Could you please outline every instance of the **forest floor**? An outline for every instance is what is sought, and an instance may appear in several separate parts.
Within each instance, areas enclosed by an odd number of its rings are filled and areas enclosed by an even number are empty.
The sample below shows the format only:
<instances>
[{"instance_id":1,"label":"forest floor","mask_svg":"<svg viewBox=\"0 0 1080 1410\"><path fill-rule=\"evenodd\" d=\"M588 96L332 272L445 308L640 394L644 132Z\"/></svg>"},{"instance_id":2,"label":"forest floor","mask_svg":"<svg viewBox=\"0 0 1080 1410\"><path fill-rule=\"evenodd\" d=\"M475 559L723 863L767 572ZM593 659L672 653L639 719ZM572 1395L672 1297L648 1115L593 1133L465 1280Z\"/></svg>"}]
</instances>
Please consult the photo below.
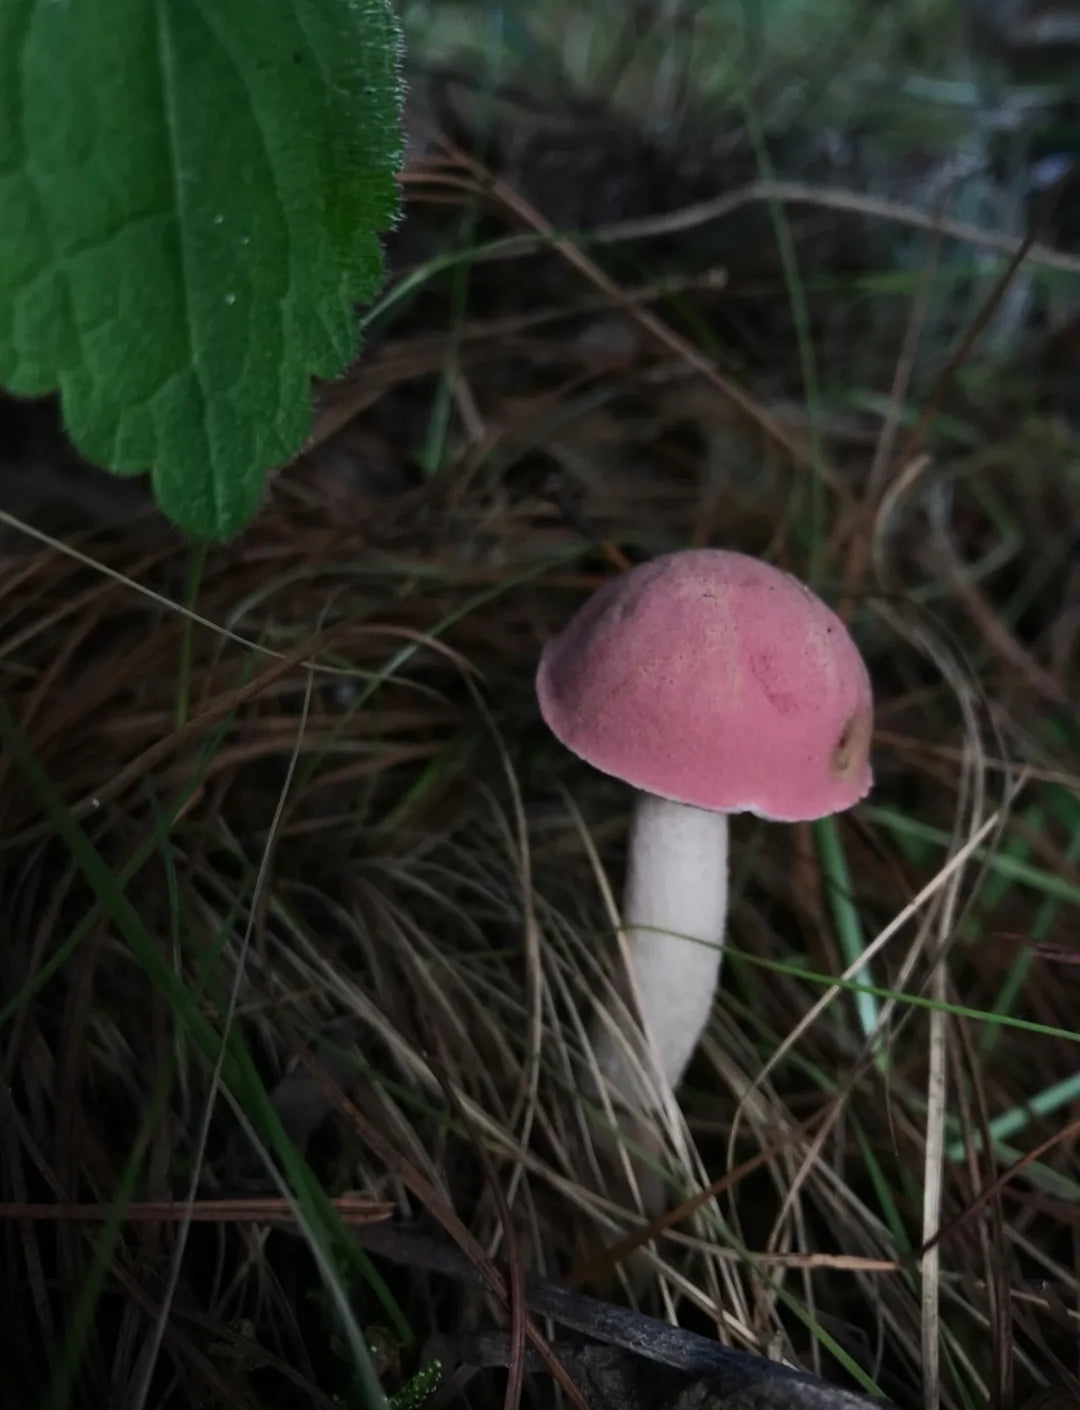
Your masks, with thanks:
<instances>
[{"instance_id":1,"label":"forest floor","mask_svg":"<svg viewBox=\"0 0 1080 1410\"><path fill-rule=\"evenodd\" d=\"M372 1370L395 1392L423 1365L425 1343L507 1325L500 1297L364 1255L351 1230L394 1211L471 1248L908 1407L1062 1407L1080 1402L1080 944L1073 929L1080 904L1080 257L1073 185L1044 175L1060 153L1040 127L1008 181L985 158L996 151L938 4L897 5L876 28L843 7L780 4L735 64L716 5L680 25L643 3L637 42L555 0L502 18L497 44L470 6L406 5L412 62L404 218L387 245L392 274L350 376L322 390L309 453L276 477L255 526L226 548L185 545L126 483L117 500L65 450L46 407L31 409L3 503L9 529L0 563L0 1111L4 1357L14 1407L317 1407L366 1404ZM533 690L539 650L591 590L632 562L692 544L758 554L808 580L846 619L868 662L876 697L872 796L827 825L732 819L732 906L720 997L676 1104L653 1119L625 1169L611 1163L611 1122L579 1090L589 1016L609 999L630 791L571 757L542 726ZM444 1404L503 1404L505 1371L444 1386ZM653 1224L637 1178L647 1166L668 1211ZM549 1404L552 1381L529 1368L522 1403Z\"/></svg>"}]
</instances>

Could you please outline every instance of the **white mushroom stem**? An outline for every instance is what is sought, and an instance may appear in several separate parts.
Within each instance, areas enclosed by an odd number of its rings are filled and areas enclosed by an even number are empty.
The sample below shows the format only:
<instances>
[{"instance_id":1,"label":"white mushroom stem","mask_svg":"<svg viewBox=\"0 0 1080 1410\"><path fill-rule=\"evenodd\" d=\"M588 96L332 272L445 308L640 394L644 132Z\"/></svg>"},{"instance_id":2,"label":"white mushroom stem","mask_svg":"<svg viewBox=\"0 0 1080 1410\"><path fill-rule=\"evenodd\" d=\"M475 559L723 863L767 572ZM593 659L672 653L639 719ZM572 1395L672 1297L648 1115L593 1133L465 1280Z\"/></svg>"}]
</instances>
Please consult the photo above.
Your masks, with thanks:
<instances>
[{"instance_id":1,"label":"white mushroom stem","mask_svg":"<svg viewBox=\"0 0 1080 1410\"><path fill-rule=\"evenodd\" d=\"M728 819L725 813L707 811L639 792L633 807L622 918L634 994L647 1040L645 1048L606 1027L596 1037L594 1048L599 1069L607 1080L612 1097L637 1110L655 1105L666 1084L675 1088L695 1050L711 1011L719 976L728 900ZM640 1071L642 1063L649 1076L644 1096Z\"/></svg>"}]
</instances>

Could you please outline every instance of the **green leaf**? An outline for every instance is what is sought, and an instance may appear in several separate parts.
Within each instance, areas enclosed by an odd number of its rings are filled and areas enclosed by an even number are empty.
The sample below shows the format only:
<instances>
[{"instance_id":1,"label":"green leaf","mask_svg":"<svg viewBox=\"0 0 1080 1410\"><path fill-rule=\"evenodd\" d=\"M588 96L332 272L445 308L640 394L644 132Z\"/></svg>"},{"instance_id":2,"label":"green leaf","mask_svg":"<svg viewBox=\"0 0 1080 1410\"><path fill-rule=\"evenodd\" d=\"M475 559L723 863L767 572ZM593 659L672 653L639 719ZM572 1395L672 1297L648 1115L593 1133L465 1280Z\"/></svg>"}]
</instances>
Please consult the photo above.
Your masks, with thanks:
<instances>
[{"instance_id":1,"label":"green leaf","mask_svg":"<svg viewBox=\"0 0 1080 1410\"><path fill-rule=\"evenodd\" d=\"M384 276L379 236L399 212L395 175L402 156L399 30L385 0L38 0L0 0L0 383L21 396L60 390L69 433L86 456L122 474L150 471L158 503L179 525L200 537L225 538L237 532L258 508L267 470L290 459L302 445L310 422L310 378L337 376L357 351L355 304L371 298Z\"/></svg>"}]
</instances>

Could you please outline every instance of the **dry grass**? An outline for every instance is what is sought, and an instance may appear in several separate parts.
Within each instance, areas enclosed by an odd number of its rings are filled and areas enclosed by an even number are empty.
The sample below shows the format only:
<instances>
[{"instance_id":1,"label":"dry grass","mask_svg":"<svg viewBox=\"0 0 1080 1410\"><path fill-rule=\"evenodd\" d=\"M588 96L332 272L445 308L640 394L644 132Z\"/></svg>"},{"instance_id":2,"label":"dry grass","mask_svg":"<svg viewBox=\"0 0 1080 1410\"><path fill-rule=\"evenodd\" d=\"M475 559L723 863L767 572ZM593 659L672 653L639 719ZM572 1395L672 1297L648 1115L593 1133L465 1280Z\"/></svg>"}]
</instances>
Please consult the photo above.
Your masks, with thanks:
<instances>
[{"instance_id":1,"label":"dry grass","mask_svg":"<svg viewBox=\"0 0 1080 1410\"><path fill-rule=\"evenodd\" d=\"M411 215L396 245L397 280L354 377L327 391L311 454L276 480L261 519L237 544L201 556L145 515L62 545L17 529L0 564L0 900L3 1310L13 1394L36 1406L328 1406L356 1396L357 1328L382 1328L376 1367L391 1389L417 1360L395 1309L418 1337L481 1326L494 1312L481 1296L389 1272L379 1288L346 1234L351 1194L422 1213L538 1268L847 1381L873 1382L903 1405L1018 1406L1048 1387L1077 1398L1078 949L1068 920L1080 901L1077 430L1055 404L1054 381L973 363L939 384L946 349L925 337L935 252L891 293L867 294L888 244L872 214L799 206L788 226L804 277L805 325L828 373L811 382L763 206L728 222L717 239L599 246L551 239L543 210L438 133L408 173ZM629 560L693 542L739 546L808 575L848 616L871 665L878 701L873 800L826 828L735 822L732 922L722 996L679 1103L645 1140L676 1213L646 1230L632 1184L605 1157L607 1122L576 1090L592 1005L617 1003L610 981L627 791L569 758L541 728L531 691L538 649L588 590ZM525 232L543 240L484 261L425 262L466 210L464 246ZM272 1194L277 1223L216 1199ZM131 1217L144 1202L188 1201L190 1218ZM12 1217L36 1203L113 1219ZM641 1245L652 1276L627 1279L620 1256ZM305 1146L314 1181L290 1157L276 1119ZM329 1097L306 1052L349 1094ZM912 434L923 407L942 414Z\"/></svg>"}]
</instances>

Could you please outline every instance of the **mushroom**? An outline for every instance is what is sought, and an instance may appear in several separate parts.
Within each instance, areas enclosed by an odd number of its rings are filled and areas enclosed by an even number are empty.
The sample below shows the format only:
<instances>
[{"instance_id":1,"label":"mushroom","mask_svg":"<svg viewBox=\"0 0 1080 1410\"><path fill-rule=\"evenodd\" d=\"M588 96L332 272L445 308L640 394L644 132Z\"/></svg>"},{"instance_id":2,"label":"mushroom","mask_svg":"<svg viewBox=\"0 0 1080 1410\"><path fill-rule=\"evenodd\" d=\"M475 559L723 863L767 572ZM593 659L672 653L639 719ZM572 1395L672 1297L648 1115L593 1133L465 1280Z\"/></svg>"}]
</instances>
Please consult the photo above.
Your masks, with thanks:
<instances>
[{"instance_id":1,"label":"mushroom","mask_svg":"<svg viewBox=\"0 0 1080 1410\"><path fill-rule=\"evenodd\" d=\"M665 1084L678 1085L708 1020L719 976L728 892L728 813L744 811L776 821L815 820L849 808L867 794L873 781L868 756L872 727L871 687L866 667L844 624L809 588L779 569L734 551L696 548L646 561L602 586L542 652L535 688L544 720L561 743L592 766L636 788L629 838L622 921L644 1035ZM595 1037L596 1062L613 1095L634 1109L657 1104L656 1074L645 1097L624 1037L604 1030Z\"/></svg>"}]
</instances>

